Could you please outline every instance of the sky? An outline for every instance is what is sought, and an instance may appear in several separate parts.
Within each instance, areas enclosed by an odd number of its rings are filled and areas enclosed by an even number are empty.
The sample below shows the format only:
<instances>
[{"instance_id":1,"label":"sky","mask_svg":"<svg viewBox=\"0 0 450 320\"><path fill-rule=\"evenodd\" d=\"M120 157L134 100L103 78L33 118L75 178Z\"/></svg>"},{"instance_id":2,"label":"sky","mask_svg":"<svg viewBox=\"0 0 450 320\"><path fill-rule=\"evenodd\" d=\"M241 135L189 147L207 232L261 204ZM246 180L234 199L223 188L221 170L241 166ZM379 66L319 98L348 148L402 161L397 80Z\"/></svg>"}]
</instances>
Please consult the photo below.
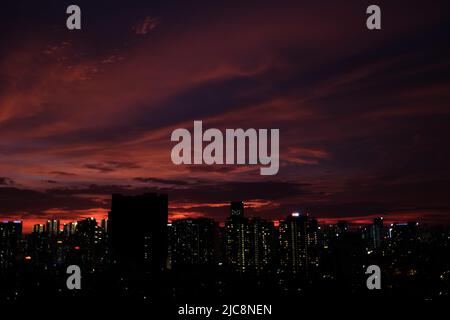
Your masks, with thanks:
<instances>
[{"instance_id":1,"label":"sky","mask_svg":"<svg viewBox=\"0 0 450 320\"><path fill-rule=\"evenodd\" d=\"M341 219L364 223L381 214L388 221L416 220L435 224L450 223L450 84L449 5L444 1L377 1L382 11L382 30L369 31L366 27L368 1L159 1L2 1L0 13L0 203L0 220L21 219L26 230L50 217L69 221L91 216L101 219L107 215L112 193L138 194L145 192L168 193L170 219L205 216L222 221L229 213L228 203L233 200L245 200L247 215L278 219L300 209L326 223ZM174 165L171 160L171 132L177 128L193 130L193 120L202 120L204 128L263 128L280 130L280 170L276 176L260 176L258 166L234 165ZM70 31L66 28L66 9L71 3L81 6L82 30Z\"/></svg>"}]
</instances>

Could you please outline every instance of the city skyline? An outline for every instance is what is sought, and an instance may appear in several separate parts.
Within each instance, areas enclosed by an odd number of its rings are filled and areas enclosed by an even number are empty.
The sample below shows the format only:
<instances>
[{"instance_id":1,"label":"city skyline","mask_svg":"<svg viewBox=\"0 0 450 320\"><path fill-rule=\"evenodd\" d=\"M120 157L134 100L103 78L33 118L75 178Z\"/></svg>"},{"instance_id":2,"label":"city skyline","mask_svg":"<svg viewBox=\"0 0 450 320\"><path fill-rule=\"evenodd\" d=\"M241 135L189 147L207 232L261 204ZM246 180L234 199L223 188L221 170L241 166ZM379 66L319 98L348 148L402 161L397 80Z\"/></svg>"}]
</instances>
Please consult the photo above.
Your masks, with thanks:
<instances>
[{"instance_id":1,"label":"city skyline","mask_svg":"<svg viewBox=\"0 0 450 320\"><path fill-rule=\"evenodd\" d=\"M318 218L311 213L301 210L297 210L292 212L287 212L279 215L278 218L266 218L256 215L247 215L247 218L253 219L254 218L263 220L272 223L276 227L287 217L298 214L307 216L317 220L319 225L333 225L345 221L351 226L357 228L363 227L372 223L374 219L378 219L381 218L387 224L405 223L413 221L428 226L432 226L437 224L423 222L419 219L410 219L411 216L397 216L392 218L381 216L376 214L359 218L351 218L340 217L332 219L322 218ZM46 219L32 220L12 220L4 219L0 221L4 223L12 222L17 223L21 223L23 232L25 234L32 233L36 226L46 226L47 223L59 222L58 231L63 232L64 230L64 226L69 226L74 223L88 219L94 219L99 226L102 221L108 221L108 214L104 215L81 216L76 219L62 219L57 216L51 216ZM199 219L206 218L216 222L219 226L223 227L228 217L221 220L208 216L186 216L171 218L169 217L168 223L171 224L176 221L194 219ZM228 210L229 205L224 207ZM417 218L415 215L413 218Z\"/></svg>"},{"instance_id":2,"label":"city skyline","mask_svg":"<svg viewBox=\"0 0 450 320\"><path fill-rule=\"evenodd\" d=\"M450 242L450 227L439 226L427 227L413 221L389 225L380 217L361 228L353 229L344 221L321 227L313 217L296 212L284 217L277 229L271 221L247 216L242 201L233 201L228 205L228 216L223 227L210 218L179 219L168 225L168 199L166 194L151 193L132 196L113 194L108 219L99 225L92 217L65 226L61 232L59 220L49 221L46 227L37 226L32 234L22 235L21 222L0 222L0 278L4 284L0 289L0 301L28 301L36 298L36 293L45 298L66 301L82 301L96 297L111 301L127 299L132 301L173 307L187 301L225 301L231 298L250 302L254 299L270 299L271 303L281 303L288 307L293 301L323 298L347 298L378 299L382 301L399 301L405 298L437 301L448 298L450 276L448 250ZM381 268L381 285L375 289L366 284L364 273L368 266ZM67 267L77 267L82 273L80 285L76 290L65 282ZM140 218L129 218L130 211Z\"/></svg>"},{"instance_id":3,"label":"city skyline","mask_svg":"<svg viewBox=\"0 0 450 320\"><path fill-rule=\"evenodd\" d=\"M428 224L448 224L450 220L450 185L449 82L448 1L439 0L430 5L410 0L407 5L382 1L383 29L372 32L366 29L366 5L354 0L337 4L324 0L316 4L260 1L257 6L239 2L189 4L182 1L126 5L121 0L102 3L80 0L83 23L82 30L68 31L65 24L68 1L37 3L7 2L0 14L4 45L0 52L0 220L23 220L26 233L35 224L57 217L64 221L73 221L92 216L99 220L107 215L111 194L166 193L170 198L169 216L173 219L203 216L224 222L229 202L239 199L246 203L248 215L275 220L297 210L308 211L321 222L344 220L363 224L380 215L391 222L416 220ZM190 128L195 120L202 121L205 128L280 128L280 167L277 176L263 177L259 175L259 167L245 165L177 166L172 163L170 133L177 128Z\"/></svg>"},{"instance_id":4,"label":"city skyline","mask_svg":"<svg viewBox=\"0 0 450 320\"><path fill-rule=\"evenodd\" d=\"M342 216L330 218L322 217L309 210L305 210L302 206L292 206L293 210L283 212L276 210L277 214L268 216L260 215L259 212L252 207L252 201L249 202L242 200L242 202L249 218L260 218L272 222L277 228L280 221L294 213L298 213L302 215L306 215L317 220L320 225L330 225L338 223L340 221L345 221L356 227L371 224L373 220L381 217L385 223L391 224L396 223L405 223L411 221L417 221L422 224L427 225L436 225L440 224L448 225L444 219L437 222L428 220L422 215L397 214L393 215L374 214L357 217L347 216ZM12 219L5 215L1 221L5 222L12 221L20 221L25 234L31 233L35 225L44 225L50 221L56 221L60 222L59 230L63 230L63 225L90 218L94 218L98 223L103 220L107 220L110 208L99 210L95 209L86 214L81 215L74 213L72 218L70 214L61 216L53 213L45 218L36 219L18 218ZM183 219L210 218L223 226L228 216L230 203L234 201L225 201L219 205L214 206L223 210L223 214L219 217L206 214L193 214L185 213L180 215L171 213L171 204L169 203L168 221L171 222ZM145 194L153 194L160 189L145 189ZM126 194L131 195L136 195L136 191Z\"/></svg>"}]
</instances>

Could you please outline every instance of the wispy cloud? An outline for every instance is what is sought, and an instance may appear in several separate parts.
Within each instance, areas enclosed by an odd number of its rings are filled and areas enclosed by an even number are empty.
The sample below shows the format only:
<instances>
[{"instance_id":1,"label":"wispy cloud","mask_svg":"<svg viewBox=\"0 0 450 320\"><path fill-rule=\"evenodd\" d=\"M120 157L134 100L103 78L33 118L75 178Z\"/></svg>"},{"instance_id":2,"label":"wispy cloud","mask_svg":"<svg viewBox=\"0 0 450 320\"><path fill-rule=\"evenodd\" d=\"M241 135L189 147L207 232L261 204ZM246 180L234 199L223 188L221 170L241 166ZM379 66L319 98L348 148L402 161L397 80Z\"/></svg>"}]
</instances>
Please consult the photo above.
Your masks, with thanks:
<instances>
[{"instance_id":1,"label":"wispy cloud","mask_svg":"<svg viewBox=\"0 0 450 320\"><path fill-rule=\"evenodd\" d=\"M160 19L156 17L146 16L143 20L139 21L134 25L133 25L132 29L136 34L140 35L144 35L146 34L157 27L160 23Z\"/></svg>"}]
</instances>

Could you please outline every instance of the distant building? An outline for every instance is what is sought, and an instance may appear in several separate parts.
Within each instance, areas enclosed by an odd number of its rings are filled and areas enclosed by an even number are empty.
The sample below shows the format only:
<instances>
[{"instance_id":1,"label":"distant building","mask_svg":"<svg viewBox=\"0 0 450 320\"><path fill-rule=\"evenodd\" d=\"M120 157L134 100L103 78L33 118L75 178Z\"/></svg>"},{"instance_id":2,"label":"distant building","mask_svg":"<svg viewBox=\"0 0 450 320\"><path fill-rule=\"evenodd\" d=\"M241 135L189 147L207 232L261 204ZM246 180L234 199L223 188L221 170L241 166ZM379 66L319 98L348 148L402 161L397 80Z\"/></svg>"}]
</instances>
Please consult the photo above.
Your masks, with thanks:
<instances>
[{"instance_id":1,"label":"distant building","mask_svg":"<svg viewBox=\"0 0 450 320\"><path fill-rule=\"evenodd\" d=\"M96 262L101 255L101 251L103 242L103 233L101 228L99 227L95 218L88 218L77 222L76 227L76 243L77 247L80 252L82 259L82 264L87 267L91 269L95 269Z\"/></svg>"},{"instance_id":2,"label":"distant building","mask_svg":"<svg viewBox=\"0 0 450 320\"><path fill-rule=\"evenodd\" d=\"M45 232L46 231L45 229L45 225L43 224L35 224L33 227L33 233L37 234L41 234Z\"/></svg>"},{"instance_id":3,"label":"distant building","mask_svg":"<svg viewBox=\"0 0 450 320\"><path fill-rule=\"evenodd\" d=\"M249 221L250 234L250 264L256 272L260 272L265 271L273 265L275 252L275 245L274 241L275 237L275 230L273 222L258 218L254 218Z\"/></svg>"},{"instance_id":4,"label":"distant building","mask_svg":"<svg viewBox=\"0 0 450 320\"><path fill-rule=\"evenodd\" d=\"M105 233L108 233L108 219L102 219L101 222L101 227Z\"/></svg>"},{"instance_id":5,"label":"distant building","mask_svg":"<svg viewBox=\"0 0 450 320\"><path fill-rule=\"evenodd\" d=\"M384 228L383 217L378 217L374 219L372 231L372 236L374 248L377 249L381 248L383 242L384 236Z\"/></svg>"},{"instance_id":6,"label":"distant building","mask_svg":"<svg viewBox=\"0 0 450 320\"><path fill-rule=\"evenodd\" d=\"M77 222L68 222L70 223L65 223L63 226L63 234L65 237L69 237L73 236L76 232L77 228Z\"/></svg>"},{"instance_id":7,"label":"distant building","mask_svg":"<svg viewBox=\"0 0 450 320\"><path fill-rule=\"evenodd\" d=\"M389 232L391 247L393 250L400 254L409 254L413 250L417 249L417 244L420 238L419 233L419 224L416 222L408 222L404 223L392 223Z\"/></svg>"},{"instance_id":8,"label":"distant building","mask_svg":"<svg viewBox=\"0 0 450 320\"><path fill-rule=\"evenodd\" d=\"M368 251L378 250L382 247L384 236L384 229L383 218L381 217L377 217L376 219L375 217L373 224L364 227L362 236L365 241L367 248Z\"/></svg>"},{"instance_id":9,"label":"distant building","mask_svg":"<svg viewBox=\"0 0 450 320\"><path fill-rule=\"evenodd\" d=\"M88 218L83 220L82 220L75 223L76 233L82 238L88 239L91 242L95 242L97 238L97 234L98 228L97 222L95 218ZM70 230L72 229L74 228L70 228Z\"/></svg>"},{"instance_id":10,"label":"distant building","mask_svg":"<svg viewBox=\"0 0 450 320\"><path fill-rule=\"evenodd\" d=\"M53 236L57 236L59 234L60 230L60 220L52 219L53 220L48 220L46 226L46 231L49 235Z\"/></svg>"},{"instance_id":11,"label":"distant building","mask_svg":"<svg viewBox=\"0 0 450 320\"><path fill-rule=\"evenodd\" d=\"M261 272L266 270L273 264L275 242L274 244L275 231L273 222L258 218L249 219L244 216L244 206L243 202L232 202L230 205L230 215L225 222L224 234L225 246L225 260L227 265L233 270L241 273L250 272Z\"/></svg>"},{"instance_id":12,"label":"distant building","mask_svg":"<svg viewBox=\"0 0 450 320\"><path fill-rule=\"evenodd\" d=\"M308 260L308 246L309 239L308 220L308 216L298 213L294 213L289 216L284 221L280 221L279 230L280 252L280 265L283 270L288 273L296 274L307 271L309 261Z\"/></svg>"},{"instance_id":13,"label":"distant building","mask_svg":"<svg viewBox=\"0 0 450 320\"><path fill-rule=\"evenodd\" d=\"M231 214L225 222L224 236L225 242L225 257L226 263L232 270L243 273L250 270L251 266L251 231L248 219L244 217L243 204L242 202L232 202L230 206Z\"/></svg>"},{"instance_id":14,"label":"distant building","mask_svg":"<svg viewBox=\"0 0 450 320\"><path fill-rule=\"evenodd\" d=\"M4 222L0 222L0 269L6 269L13 266L18 252L18 246L22 236L22 221L6 221Z\"/></svg>"},{"instance_id":15,"label":"distant building","mask_svg":"<svg viewBox=\"0 0 450 320\"><path fill-rule=\"evenodd\" d=\"M332 250L331 255L334 271L334 275L339 287L343 290L349 290L353 287L361 285L363 282L361 278L364 274L361 267L366 262L365 258L367 253L365 250L364 242L359 232L352 232L349 228L343 229L342 224L336 226L337 232L335 237L331 239Z\"/></svg>"},{"instance_id":16,"label":"distant building","mask_svg":"<svg viewBox=\"0 0 450 320\"><path fill-rule=\"evenodd\" d=\"M215 255L215 243L217 235L215 222L211 219L203 218L198 218L194 219L191 218L187 219L180 219L172 222L171 231L171 263L174 268L186 266L192 266L209 265L213 264Z\"/></svg>"},{"instance_id":17,"label":"distant building","mask_svg":"<svg viewBox=\"0 0 450 320\"><path fill-rule=\"evenodd\" d=\"M308 265L311 270L319 268L320 257L319 242L319 230L320 228L317 219L309 219L308 222L307 233L308 231Z\"/></svg>"},{"instance_id":18,"label":"distant building","mask_svg":"<svg viewBox=\"0 0 450 320\"><path fill-rule=\"evenodd\" d=\"M336 232L338 236L347 232L348 232L348 222L345 220L339 220L337 223L336 228Z\"/></svg>"}]
</instances>

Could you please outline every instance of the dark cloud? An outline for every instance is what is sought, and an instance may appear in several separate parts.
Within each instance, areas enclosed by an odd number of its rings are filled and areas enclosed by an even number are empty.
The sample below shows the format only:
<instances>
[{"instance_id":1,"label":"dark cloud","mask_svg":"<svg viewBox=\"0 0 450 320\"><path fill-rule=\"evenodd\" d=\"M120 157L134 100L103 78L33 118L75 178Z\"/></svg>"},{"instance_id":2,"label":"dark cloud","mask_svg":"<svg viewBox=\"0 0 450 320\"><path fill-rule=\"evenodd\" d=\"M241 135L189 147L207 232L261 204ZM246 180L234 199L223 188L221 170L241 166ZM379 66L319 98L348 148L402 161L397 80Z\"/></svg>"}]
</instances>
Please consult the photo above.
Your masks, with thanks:
<instances>
[{"instance_id":1,"label":"dark cloud","mask_svg":"<svg viewBox=\"0 0 450 320\"><path fill-rule=\"evenodd\" d=\"M189 185L189 182L188 182L184 180L177 180L165 179L149 177L135 177L134 180L140 182L144 183L157 184L176 185Z\"/></svg>"},{"instance_id":2,"label":"dark cloud","mask_svg":"<svg viewBox=\"0 0 450 320\"><path fill-rule=\"evenodd\" d=\"M142 190L135 189L128 185L105 185L92 184L88 185L82 185L74 187L63 187L53 188L46 190L46 193L56 195L68 196L85 195L109 195L117 193L122 193L127 194L134 193L138 193ZM148 189L142 189L143 191Z\"/></svg>"},{"instance_id":3,"label":"dark cloud","mask_svg":"<svg viewBox=\"0 0 450 320\"><path fill-rule=\"evenodd\" d=\"M50 209L73 210L78 210L94 208L98 207L98 203L93 200L85 198L61 194L57 194L50 192L42 192L26 189L7 187L0 187L0 212L7 213L27 213L36 216L42 215L45 219L45 211Z\"/></svg>"},{"instance_id":4,"label":"dark cloud","mask_svg":"<svg viewBox=\"0 0 450 320\"><path fill-rule=\"evenodd\" d=\"M71 177L76 176L76 174L68 172L60 171L51 171L50 174L53 174L62 176L66 176Z\"/></svg>"},{"instance_id":5,"label":"dark cloud","mask_svg":"<svg viewBox=\"0 0 450 320\"><path fill-rule=\"evenodd\" d=\"M162 193L167 193L172 201L178 201L200 203L231 201L235 199L245 199L243 200L258 199L275 200L295 196L309 194L311 185L288 182L267 181L261 182L226 182L220 183L206 182L198 184L183 184L179 187L175 186L171 187L134 187L130 185L102 185L94 184L83 186L68 188L63 187L48 189L46 193L57 195L104 195L108 196L115 193L134 194L157 192ZM271 193L266 191L271 189Z\"/></svg>"},{"instance_id":6,"label":"dark cloud","mask_svg":"<svg viewBox=\"0 0 450 320\"><path fill-rule=\"evenodd\" d=\"M110 161L106 161L108 162L101 163L97 163L85 164L84 167L90 169L105 173L110 172L111 172L123 169L136 169L142 167L137 164L133 162L128 162Z\"/></svg>"},{"instance_id":7,"label":"dark cloud","mask_svg":"<svg viewBox=\"0 0 450 320\"><path fill-rule=\"evenodd\" d=\"M9 186L14 184L14 181L11 179L7 177L0 177L0 186Z\"/></svg>"}]
</instances>

